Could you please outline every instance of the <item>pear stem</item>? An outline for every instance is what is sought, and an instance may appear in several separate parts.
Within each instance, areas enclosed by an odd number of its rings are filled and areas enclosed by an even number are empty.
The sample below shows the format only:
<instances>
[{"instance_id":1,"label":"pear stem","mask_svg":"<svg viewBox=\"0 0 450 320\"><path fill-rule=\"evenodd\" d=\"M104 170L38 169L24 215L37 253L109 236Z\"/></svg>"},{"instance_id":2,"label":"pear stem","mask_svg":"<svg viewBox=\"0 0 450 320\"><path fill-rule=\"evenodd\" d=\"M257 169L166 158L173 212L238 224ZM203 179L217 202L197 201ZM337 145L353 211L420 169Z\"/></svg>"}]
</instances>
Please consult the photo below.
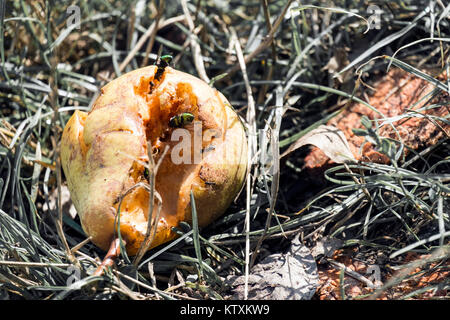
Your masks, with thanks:
<instances>
[{"instance_id":1,"label":"pear stem","mask_svg":"<svg viewBox=\"0 0 450 320\"><path fill-rule=\"evenodd\" d=\"M120 239L116 238L111 242L111 243L110 247L103 260L101 264L99 265L94 273L95 276L102 276L104 272L107 267L111 267L114 263L115 259L120 255Z\"/></svg>"}]
</instances>

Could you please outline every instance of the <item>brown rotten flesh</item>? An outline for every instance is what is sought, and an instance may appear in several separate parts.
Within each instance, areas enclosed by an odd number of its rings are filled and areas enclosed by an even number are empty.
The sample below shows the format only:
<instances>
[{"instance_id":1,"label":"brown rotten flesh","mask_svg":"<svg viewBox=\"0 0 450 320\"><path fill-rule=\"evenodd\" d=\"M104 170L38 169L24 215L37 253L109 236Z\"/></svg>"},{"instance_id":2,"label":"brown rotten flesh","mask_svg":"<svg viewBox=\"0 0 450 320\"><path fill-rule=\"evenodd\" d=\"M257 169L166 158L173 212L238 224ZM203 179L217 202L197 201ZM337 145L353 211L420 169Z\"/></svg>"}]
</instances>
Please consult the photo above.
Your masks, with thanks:
<instances>
[{"instance_id":1,"label":"brown rotten flesh","mask_svg":"<svg viewBox=\"0 0 450 320\"><path fill-rule=\"evenodd\" d=\"M112 81L101 89L101 93L89 113L76 111L67 123L63 133L61 145L61 161L73 202L77 210L84 230L98 247L107 250L116 235L118 218L120 213L120 232L129 255L135 255L146 237L149 216L156 220L150 221L158 227L149 248L157 246L175 238L177 233L172 230L183 221L192 223L190 193L194 195L199 227L205 226L223 214L239 192L244 181L247 165L247 144L243 125L227 100L222 94L194 76L166 67L161 77L156 74L157 66L149 66L126 74ZM150 200L148 167L150 153L156 163L160 163L155 178L155 199L151 207ZM182 123L175 127L170 120L188 113L194 116L194 121Z\"/></svg>"}]
</instances>

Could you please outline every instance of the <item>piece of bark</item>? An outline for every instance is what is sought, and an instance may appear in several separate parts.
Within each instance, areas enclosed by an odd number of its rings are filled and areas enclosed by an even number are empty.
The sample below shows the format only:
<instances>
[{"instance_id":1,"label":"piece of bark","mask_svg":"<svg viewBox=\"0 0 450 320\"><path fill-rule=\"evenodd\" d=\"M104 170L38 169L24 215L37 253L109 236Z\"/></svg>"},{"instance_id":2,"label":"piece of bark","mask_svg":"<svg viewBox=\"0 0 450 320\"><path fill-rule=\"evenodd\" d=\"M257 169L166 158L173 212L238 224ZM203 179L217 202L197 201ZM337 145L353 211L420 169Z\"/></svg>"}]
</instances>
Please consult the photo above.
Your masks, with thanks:
<instances>
[{"instance_id":1,"label":"piece of bark","mask_svg":"<svg viewBox=\"0 0 450 320\"><path fill-rule=\"evenodd\" d=\"M408 109L417 110L426 105L443 103L443 106L419 112L422 114L443 117L449 114L449 106L445 105L450 98L448 93L442 92L430 102L428 98L421 100L435 88L432 84L400 69L393 69L373 85L375 91L368 102L386 117L395 117L404 114ZM363 129L361 122L361 116L367 116L370 120L379 119L380 115L361 103L353 103L345 110L327 123L343 131L349 143L351 151L357 160L379 163L389 164L389 158L376 150L374 145L365 141L364 137L355 135L351 129ZM437 143L439 139L450 136L450 125L437 120L438 126L426 117L409 117L392 122L405 145L413 149L420 149ZM305 169L328 168L333 162L318 148L314 146L305 158ZM388 123L379 128L379 137L387 137L398 140L397 132ZM405 147L405 153L409 152Z\"/></svg>"}]
</instances>

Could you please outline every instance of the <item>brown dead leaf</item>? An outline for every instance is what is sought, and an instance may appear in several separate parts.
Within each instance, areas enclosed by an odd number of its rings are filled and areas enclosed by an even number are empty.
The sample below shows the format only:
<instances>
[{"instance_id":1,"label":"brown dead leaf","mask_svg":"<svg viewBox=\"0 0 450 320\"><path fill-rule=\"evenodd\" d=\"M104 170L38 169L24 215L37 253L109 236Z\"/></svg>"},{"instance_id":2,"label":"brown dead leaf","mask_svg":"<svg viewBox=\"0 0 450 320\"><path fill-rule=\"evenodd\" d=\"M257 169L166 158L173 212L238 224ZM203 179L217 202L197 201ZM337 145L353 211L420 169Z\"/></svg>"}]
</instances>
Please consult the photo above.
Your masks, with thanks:
<instances>
[{"instance_id":1,"label":"brown dead leaf","mask_svg":"<svg viewBox=\"0 0 450 320\"><path fill-rule=\"evenodd\" d=\"M335 127L330 125L322 125L308 133L292 144L281 156L281 158L287 155L297 149L305 145L314 145L323 151L328 158L337 163L342 163L352 161L356 161L351 151L347 140L343 132Z\"/></svg>"}]
</instances>

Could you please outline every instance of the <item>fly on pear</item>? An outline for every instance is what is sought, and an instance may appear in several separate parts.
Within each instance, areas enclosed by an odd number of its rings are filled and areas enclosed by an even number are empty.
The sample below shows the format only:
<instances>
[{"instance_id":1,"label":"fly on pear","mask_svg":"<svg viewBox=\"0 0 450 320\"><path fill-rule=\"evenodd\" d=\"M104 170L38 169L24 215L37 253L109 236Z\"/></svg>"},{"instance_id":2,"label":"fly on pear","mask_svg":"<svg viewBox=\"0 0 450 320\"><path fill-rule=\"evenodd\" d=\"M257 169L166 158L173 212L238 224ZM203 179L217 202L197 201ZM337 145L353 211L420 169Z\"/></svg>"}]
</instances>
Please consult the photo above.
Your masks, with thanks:
<instances>
[{"instance_id":1,"label":"fly on pear","mask_svg":"<svg viewBox=\"0 0 450 320\"><path fill-rule=\"evenodd\" d=\"M159 82L165 70L165 68L169 66L173 58L171 55L164 55L159 58L159 62L156 64L157 68L156 75L155 73L155 77Z\"/></svg>"},{"instance_id":2,"label":"fly on pear","mask_svg":"<svg viewBox=\"0 0 450 320\"><path fill-rule=\"evenodd\" d=\"M186 113L181 113L170 118L169 122L169 126L173 128L179 128L183 127L188 124L193 122L194 118L195 118L193 114L185 112Z\"/></svg>"}]
</instances>

